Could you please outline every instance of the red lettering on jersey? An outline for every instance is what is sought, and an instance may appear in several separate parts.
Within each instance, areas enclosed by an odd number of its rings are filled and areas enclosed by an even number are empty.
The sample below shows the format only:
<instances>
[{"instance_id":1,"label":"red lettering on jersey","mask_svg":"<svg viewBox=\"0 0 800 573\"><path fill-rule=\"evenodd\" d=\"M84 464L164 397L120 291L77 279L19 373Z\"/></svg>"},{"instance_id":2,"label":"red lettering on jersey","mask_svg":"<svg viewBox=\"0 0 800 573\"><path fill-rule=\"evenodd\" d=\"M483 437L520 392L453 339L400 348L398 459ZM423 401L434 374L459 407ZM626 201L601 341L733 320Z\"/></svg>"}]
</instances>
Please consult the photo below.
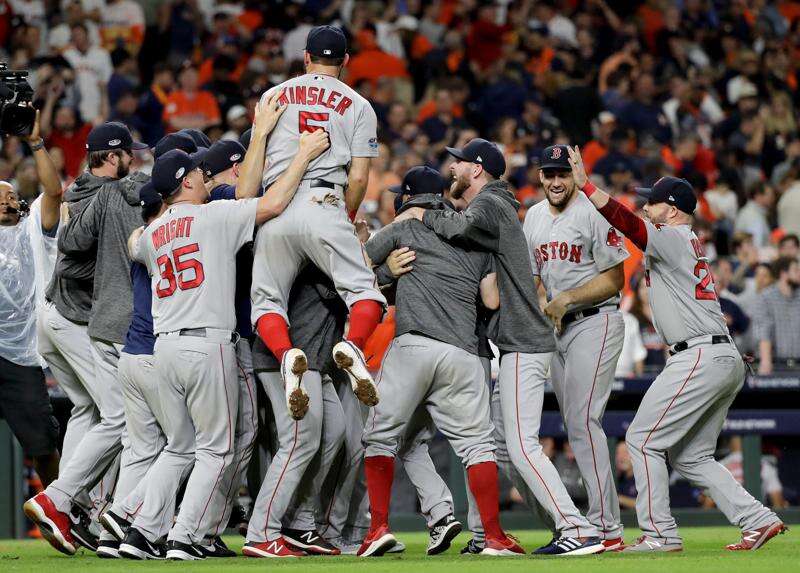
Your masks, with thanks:
<instances>
[{"instance_id":1,"label":"red lettering on jersey","mask_svg":"<svg viewBox=\"0 0 800 573\"><path fill-rule=\"evenodd\" d=\"M566 242L562 242L559 246L559 258L562 260L566 260L566 259L568 255L568 250L569 250Z\"/></svg>"},{"instance_id":2,"label":"red lettering on jersey","mask_svg":"<svg viewBox=\"0 0 800 573\"><path fill-rule=\"evenodd\" d=\"M152 240L154 250L158 250L160 246L160 243L158 235L158 228L156 228L151 234L151 242Z\"/></svg>"},{"instance_id":3,"label":"red lettering on jersey","mask_svg":"<svg viewBox=\"0 0 800 573\"><path fill-rule=\"evenodd\" d=\"M289 90L284 90L279 99L279 102L284 105L288 105L290 102L286 92Z\"/></svg>"},{"instance_id":4,"label":"red lettering on jersey","mask_svg":"<svg viewBox=\"0 0 800 573\"><path fill-rule=\"evenodd\" d=\"M164 246L166 243L165 230L163 225L158 228L158 232L160 244L159 248Z\"/></svg>"},{"instance_id":5,"label":"red lettering on jersey","mask_svg":"<svg viewBox=\"0 0 800 573\"><path fill-rule=\"evenodd\" d=\"M176 231L177 221L178 220L174 219L169 222L168 233L169 241L175 240L176 236Z\"/></svg>"},{"instance_id":6,"label":"red lettering on jersey","mask_svg":"<svg viewBox=\"0 0 800 573\"><path fill-rule=\"evenodd\" d=\"M306 86L295 86L294 91L294 99L296 104L302 105L306 105L306 90L307 90Z\"/></svg>"},{"instance_id":7,"label":"red lettering on jersey","mask_svg":"<svg viewBox=\"0 0 800 573\"><path fill-rule=\"evenodd\" d=\"M344 115L345 111L352 105L352 100L345 96L339 102L334 111L340 114L340 115Z\"/></svg>"},{"instance_id":8,"label":"red lettering on jersey","mask_svg":"<svg viewBox=\"0 0 800 573\"><path fill-rule=\"evenodd\" d=\"M324 106L330 109L335 109L335 100L342 96L341 94L335 91L332 91L325 102Z\"/></svg>"},{"instance_id":9,"label":"red lettering on jersey","mask_svg":"<svg viewBox=\"0 0 800 573\"><path fill-rule=\"evenodd\" d=\"M317 102L315 102L319 105L325 106L324 100L325 101L326 88L320 86L317 97Z\"/></svg>"},{"instance_id":10,"label":"red lettering on jersey","mask_svg":"<svg viewBox=\"0 0 800 573\"><path fill-rule=\"evenodd\" d=\"M690 241L692 245L695 255L699 258L705 258L704 250L703 246L697 238L692 238Z\"/></svg>"},{"instance_id":11,"label":"red lettering on jersey","mask_svg":"<svg viewBox=\"0 0 800 573\"><path fill-rule=\"evenodd\" d=\"M619 247L624 243L622 238L612 226L608 232L606 241L608 246L615 247Z\"/></svg>"},{"instance_id":12,"label":"red lettering on jersey","mask_svg":"<svg viewBox=\"0 0 800 573\"><path fill-rule=\"evenodd\" d=\"M542 265L542 258L539 249L534 249L533 252L535 261L538 269L541 269Z\"/></svg>"},{"instance_id":13,"label":"red lettering on jersey","mask_svg":"<svg viewBox=\"0 0 800 573\"><path fill-rule=\"evenodd\" d=\"M307 105L316 105L318 100L318 93L320 88L316 86L312 86L308 88Z\"/></svg>"},{"instance_id":14,"label":"red lettering on jersey","mask_svg":"<svg viewBox=\"0 0 800 573\"><path fill-rule=\"evenodd\" d=\"M555 260L557 253L556 251L559 245L559 242L555 241L549 243L550 248L551 252L551 259Z\"/></svg>"},{"instance_id":15,"label":"red lettering on jersey","mask_svg":"<svg viewBox=\"0 0 800 573\"><path fill-rule=\"evenodd\" d=\"M190 216L191 217L185 217L186 225L186 232L185 236L190 238L191 232L191 225L194 217Z\"/></svg>"},{"instance_id":16,"label":"red lettering on jersey","mask_svg":"<svg viewBox=\"0 0 800 573\"><path fill-rule=\"evenodd\" d=\"M575 263L580 263L582 254L582 245L571 245L570 253L569 257L569 261Z\"/></svg>"},{"instance_id":17,"label":"red lettering on jersey","mask_svg":"<svg viewBox=\"0 0 800 573\"><path fill-rule=\"evenodd\" d=\"M546 244L542 244L541 246L540 244L540 249L543 261L548 261L549 259L547 250L547 246Z\"/></svg>"},{"instance_id":18,"label":"red lettering on jersey","mask_svg":"<svg viewBox=\"0 0 800 573\"><path fill-rule=\"evenodd\" d=\"M182 217L177 220L176 231L176 236L179 237L184 237L186 217Z\"/></svg>"}]
</instances>

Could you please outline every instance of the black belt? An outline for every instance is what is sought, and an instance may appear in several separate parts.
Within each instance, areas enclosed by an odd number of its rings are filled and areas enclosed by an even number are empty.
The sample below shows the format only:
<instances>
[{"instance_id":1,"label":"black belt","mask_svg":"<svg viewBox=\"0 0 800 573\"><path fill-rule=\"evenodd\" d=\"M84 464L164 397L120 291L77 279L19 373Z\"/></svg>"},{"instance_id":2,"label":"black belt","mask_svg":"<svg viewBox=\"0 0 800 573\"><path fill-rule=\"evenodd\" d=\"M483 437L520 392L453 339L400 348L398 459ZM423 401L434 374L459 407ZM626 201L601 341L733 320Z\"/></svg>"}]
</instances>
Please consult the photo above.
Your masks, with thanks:
<instances>
[{"instance_id":1,"label":"black belt","mask_svg":"<svg viewBox=\"0 0 800 573\"><path fill-rule=\"evenodd\" d=\"M310 180L308 184L310 188L321 188L336 189L336 184L320 179L313 179L315 180Z\"/></svg>"},{"instance_id":2,"label":"black belt","mask_svg":"<svg viewBox=\"0 0 800 573\"><path fill-rule=\"evenodd\" d=\"M682 341L677 343L670 349L669 353L671 356L688 349L688 341ZM727 343L732 343L732 339L726 335L713 335L711 339L711 345Z\"/></svg>"},{"instance_id":3,"label":"black belt","mask_svg":"<svg viewBox=\"0 0 800 573\"><path fill-rule=\"evenodd\" d=\"M190 329L183 329L179 330L179 336L207 337L207 332L206 328L194 328ZM236 332L231 332L231 342L236 343L239 337Z\"/></svg>"},{"instance_id":4,"label":"black belt","mask_svg":"<svg viewBox=\"0 0 800 573\"><path fill-rule=\"evenodd\" d=\"M603 306L592 307L585 309L566 313L562 318L561 322L563 330L568 325L578 320L599 314L602 308L607 308L611 305L601 305ZM615 310L619 308L618 304L614 305Z\"/></svg>"}]
</instances>

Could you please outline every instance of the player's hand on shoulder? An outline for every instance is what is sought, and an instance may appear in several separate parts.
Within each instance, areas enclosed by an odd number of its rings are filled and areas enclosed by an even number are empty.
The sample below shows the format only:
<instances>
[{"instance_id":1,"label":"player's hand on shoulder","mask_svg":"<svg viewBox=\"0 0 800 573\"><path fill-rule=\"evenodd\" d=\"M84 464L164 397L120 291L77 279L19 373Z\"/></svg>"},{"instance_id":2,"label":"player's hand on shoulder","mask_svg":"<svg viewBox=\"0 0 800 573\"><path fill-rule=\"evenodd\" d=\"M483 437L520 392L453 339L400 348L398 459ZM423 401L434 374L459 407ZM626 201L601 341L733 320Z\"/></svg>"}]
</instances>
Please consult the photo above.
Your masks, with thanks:
<instances>
[{"instance_id":1,"label":"player's hand on shoulder","mask_svg":"<svg viewBox=\"0 0 800 573\"><path fill-rule=\"evenodd\" d=\"M301 134L299 142L299 152L307 155L310 160L314 159L320 155L329 148L330 144L328 134L324 129L318 129L312 132L305 132Z\"/></svg>"},{"instance_id":2,"label":"player's hand on shoulder","mask_svg":"<svg viewBox=\"0 0 800 573\"><path fill-rule=\"evenodd\" d=\"M422 207L410 207L404 211L399 215L395 218L394 222L401 222L405 220L412 219L417 219L420 221L422 221L425 211Z\"/></svg>"},{"instance_id":3,"label":"player's hand on shoulder","mask_svg":"<svg viewBox=\"0 0 800 573\"><path fill-rule=\"evenodd\" d=\"M411 264L415 259L415 252L408 247L402 247L391 252L386 260L387 265L392 275L396 278L413 270L413 266Z\"/></svg>"},{"instance_id":4,"label":"player's hand on shoulder","mask_svg":"<svg viewBox=\"0 0 800 573\"><path fill-rule=\"evenodd\" d=\"M579 148L577 145L573 147L567 146L569 157L569 162L572 169L573 179L579 188L583 188L587 184L588 179L580 152Z\"/></svg>"},{"instance_id":5,"label":"player's hand on shoulder","mask_svg":"<svg viewBox=\"0 0 800 573\"><path fill-rule=\"evenodd\" d=\"M263 136L268 135L273 130L279 119L288 106L284 103L280 103L280 99L283 94L283 89L275 90L266 101L260 100L256 105L254 112L254 125L253 130Z\"/></svg>"}]
</instances>

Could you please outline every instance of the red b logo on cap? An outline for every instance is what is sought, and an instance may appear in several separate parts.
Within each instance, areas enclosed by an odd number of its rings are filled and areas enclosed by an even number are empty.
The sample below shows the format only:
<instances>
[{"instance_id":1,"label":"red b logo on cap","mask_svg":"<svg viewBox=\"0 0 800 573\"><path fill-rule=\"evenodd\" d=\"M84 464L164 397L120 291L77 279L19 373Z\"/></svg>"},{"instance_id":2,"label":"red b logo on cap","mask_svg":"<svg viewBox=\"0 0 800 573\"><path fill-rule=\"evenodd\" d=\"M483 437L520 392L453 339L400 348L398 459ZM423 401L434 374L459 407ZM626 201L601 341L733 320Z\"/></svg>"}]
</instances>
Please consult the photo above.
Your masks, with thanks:
<instances>
[{"instance_id":1,"label":"red b logo on cap","mask_svg":"<svg viewBox=\"0 0 800 573\"><path fill-rule=\"evenodd\" d=\"M552 152L551 160L552 159L559 159L561 156L562 151L560 147L555 147Z\"/></svg>"}]
</instances>

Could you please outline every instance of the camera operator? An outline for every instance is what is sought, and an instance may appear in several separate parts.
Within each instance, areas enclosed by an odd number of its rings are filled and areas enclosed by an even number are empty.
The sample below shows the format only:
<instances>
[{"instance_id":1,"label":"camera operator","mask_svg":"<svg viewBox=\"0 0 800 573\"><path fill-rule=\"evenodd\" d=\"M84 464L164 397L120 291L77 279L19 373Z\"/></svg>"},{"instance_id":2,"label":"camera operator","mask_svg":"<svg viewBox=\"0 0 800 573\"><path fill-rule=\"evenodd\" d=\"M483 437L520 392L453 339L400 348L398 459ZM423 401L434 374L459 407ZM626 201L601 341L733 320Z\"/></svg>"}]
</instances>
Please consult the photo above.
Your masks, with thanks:
<instances>
[{"instance_id":1,"label":"camera operator","mask_svg":"<svg viewBox=\"0 0 800 573\"><path fill-rule=\"evenodd\" d=\"M43 243L49 241L51 251L55 253L55 236L59 221L62 190L57 171L40 137L38 112L31 135L26 137L35 161L37 174L44 191L34 202L29 213L25 214L26 206L10 183L0 181L0 414L7 422L22 445L26 455L33 459L34 466L43 484L47 485L57 477L59 461L57 448L58 424L53 415L37 348L36 325L36 301L43 298L43 290L53 269Z\"/></svg>"}]
</instances>

